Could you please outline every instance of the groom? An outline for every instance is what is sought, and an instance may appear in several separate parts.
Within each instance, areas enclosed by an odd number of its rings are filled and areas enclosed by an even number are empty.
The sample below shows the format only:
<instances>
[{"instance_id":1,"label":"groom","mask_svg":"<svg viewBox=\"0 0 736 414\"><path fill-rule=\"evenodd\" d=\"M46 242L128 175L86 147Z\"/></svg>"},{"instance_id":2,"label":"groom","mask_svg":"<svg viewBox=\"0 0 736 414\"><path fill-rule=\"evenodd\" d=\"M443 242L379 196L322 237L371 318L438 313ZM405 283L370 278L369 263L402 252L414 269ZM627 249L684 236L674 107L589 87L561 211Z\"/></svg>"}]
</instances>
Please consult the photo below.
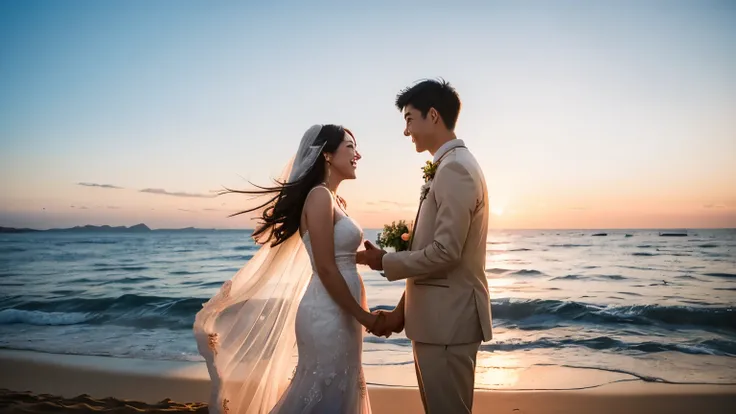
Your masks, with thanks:
<instances>
[{"instance_id":1,"label":"groom","mask_svg":"<svg viewBox=\"0 0 736 414\"><path fill-rule=\"evenodd\" d=\"M425 412L432 414L472 412L476 356L481 342L490 340L492 336L490 300L485 271L486 245L489 210L487 191L484 175L477 161L461 140L456 138L454 131L461 104L456 91L445 81L426 80L402 91L396 99L396 105L403 114L406 124L404 135L411 137L417 152L429 151L433 156L433 164L425 170L425 184L408 251L388 253L365 241L366 250L358 252L357 262L382 271L389 281L406 280L406 289L399 303L393 311L384 313L373 332L381 337L406 328L406 335L412 342L417 377Z\"/></svg>"}]
</instances>

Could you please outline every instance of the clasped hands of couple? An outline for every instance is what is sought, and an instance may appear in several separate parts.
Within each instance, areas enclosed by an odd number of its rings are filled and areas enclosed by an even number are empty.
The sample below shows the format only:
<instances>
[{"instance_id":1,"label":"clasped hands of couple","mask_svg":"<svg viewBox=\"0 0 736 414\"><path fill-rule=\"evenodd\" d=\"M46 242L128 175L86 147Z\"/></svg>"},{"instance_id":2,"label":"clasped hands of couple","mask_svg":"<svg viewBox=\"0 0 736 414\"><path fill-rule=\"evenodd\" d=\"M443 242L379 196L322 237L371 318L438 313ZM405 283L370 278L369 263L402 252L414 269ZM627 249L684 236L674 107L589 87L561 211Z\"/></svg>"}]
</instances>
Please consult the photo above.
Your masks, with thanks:
<instances>
[{"instance_id":1,"label":"clasped hands of couple","mask_svg":"<svg viewBox=\"0 0 736 414\"><path fill-rule=\"evenodd\" d=\"M380 337L389 337L394 333L398 333L402 331L404 327L404 315L402 309L395 309L392 311L379 310L372 312L377 318L371 327L367 328L367 332ZM356 263L369 266L372 270L383 271L382 258L387 252L378 248L369 241L364 241L365 250L356 252Z\"/></svg>"}]
</instances>

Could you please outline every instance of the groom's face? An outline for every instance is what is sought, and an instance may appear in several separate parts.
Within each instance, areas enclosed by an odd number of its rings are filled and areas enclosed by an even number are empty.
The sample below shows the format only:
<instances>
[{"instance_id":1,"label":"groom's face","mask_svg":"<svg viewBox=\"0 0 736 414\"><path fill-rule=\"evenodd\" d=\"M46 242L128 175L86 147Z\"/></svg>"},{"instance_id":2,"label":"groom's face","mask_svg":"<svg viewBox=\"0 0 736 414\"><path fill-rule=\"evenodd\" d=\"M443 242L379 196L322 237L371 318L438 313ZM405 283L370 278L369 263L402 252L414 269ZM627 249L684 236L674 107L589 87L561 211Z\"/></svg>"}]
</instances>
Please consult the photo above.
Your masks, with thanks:
<instances>
[{"instance_id":1,"label":"groom's face","mask_svg":"<svg viewBox=\"0 0 736 414\"><path fill-rule=\"evenodd\" d=\"M411 105L407 105L403 110L405 125L404 135L411 137L417 152L421 153L428 149L428 141L431 136L433 126L428 117L423 117L420 111L415 108Z\"/></svg>"}]
</instances>

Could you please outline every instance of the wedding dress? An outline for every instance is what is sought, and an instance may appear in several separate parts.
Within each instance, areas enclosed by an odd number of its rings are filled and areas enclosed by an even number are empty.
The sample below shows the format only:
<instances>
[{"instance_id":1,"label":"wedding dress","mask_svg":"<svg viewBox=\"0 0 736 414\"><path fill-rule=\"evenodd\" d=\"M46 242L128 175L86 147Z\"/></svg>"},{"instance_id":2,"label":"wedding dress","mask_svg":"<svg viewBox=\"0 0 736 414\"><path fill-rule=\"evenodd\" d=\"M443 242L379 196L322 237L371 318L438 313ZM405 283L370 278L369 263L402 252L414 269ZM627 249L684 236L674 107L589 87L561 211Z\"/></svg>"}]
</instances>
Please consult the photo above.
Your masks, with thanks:
<instances>
[{"instance_id":1,"label":"wedding dress","mask_svg":"<svg viewBox=\"0 0 736 414\"><path fill-rule=\"evenodd\" d=\"M315 270L310 234L306 232L302 237L312 264L313 273L297 310L295 327L298 352L298 363L291 381L283 396L273 409L271 413L288 414L294 413L345 414L367 414L371 413L362 367L363 327L355 318L346 312L332 299ZM368 309L363 281L357 270L356 261L356 252L363 239L362 229L348 216L335 210L334 238L335 261L353 296L364 309Z\"/></svg>"},{"instance_id":2,"label":"wedding dress","mask_svg":"<svg viewBox=\"0 0 736 414\"><path fill-rule=\"evenodd\" d=\"M334 301L322 283L315 266L310 234L306 231L300 241L298 233L282 245L274 248L264 246L232 280L224 283L219 293L207 302L196 316L194 330L199 350L205 359L212 382L212 395L209 410L211 414L308 414L370 414L371 410L362 368L363 329L361 324ZM354 220L336 208L333 234L335 261L355 300L368 311L364 285L356 264L356 252L363 240L363 231ZM294 344L297 348L297 366L291 365ZM292 374L288 379L287 367Z\"/></svg>"},{"instance_id":3,"label":"wedding dress","mask_svg":"<svg viewBox=\"0 0 736 414\"><path fill-rule=\"evenodd\" d=\"M367 414L371 412L361 364L363 330L361 325L333 301L315 270L310 234L306 232L301 238L297 233L275 246L269 243L270 233L254 238L260 248L230 280L225 281L217 293L207 301L196 315L193 330L199 352L204 358L211 381L211 395L208 409L211 414L270 414L315 413ZM336 263L354 298L367 310L367 306L363 282L357 270L355 254L363 239L362 229L335 204L334 247ZM297 152L282 172L278 182L297 182L318 160L325 143L314 142L323 126L315 124L305 132Z\"/></svg>"}]
</instances>

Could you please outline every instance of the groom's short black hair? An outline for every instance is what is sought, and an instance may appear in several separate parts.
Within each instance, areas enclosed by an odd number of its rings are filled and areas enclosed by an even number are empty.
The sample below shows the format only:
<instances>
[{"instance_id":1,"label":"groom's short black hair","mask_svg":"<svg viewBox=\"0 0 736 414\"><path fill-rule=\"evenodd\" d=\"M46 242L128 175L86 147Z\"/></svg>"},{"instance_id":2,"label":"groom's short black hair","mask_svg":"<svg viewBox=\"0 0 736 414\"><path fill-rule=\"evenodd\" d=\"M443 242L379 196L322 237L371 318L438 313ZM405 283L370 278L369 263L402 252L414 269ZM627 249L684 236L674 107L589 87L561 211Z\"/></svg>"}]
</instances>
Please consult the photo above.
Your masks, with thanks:
<instances>
[{"instance_id":1,"label":"groom's short black hair","mask_svg":"<svg viewBox=\"0 0 736 414\"><path fill-rule=\"evenodd\" d=\"M458 94L450 84L444 80L424 80L410 87L403 90L397 95L395 104L399 111L403 111L406 106L410 105L417 109L425 118L430 108L434 107L440 115L444 123L449 130L454 130L461 107L461 103Z\"/></svg>"}]
</instances>

